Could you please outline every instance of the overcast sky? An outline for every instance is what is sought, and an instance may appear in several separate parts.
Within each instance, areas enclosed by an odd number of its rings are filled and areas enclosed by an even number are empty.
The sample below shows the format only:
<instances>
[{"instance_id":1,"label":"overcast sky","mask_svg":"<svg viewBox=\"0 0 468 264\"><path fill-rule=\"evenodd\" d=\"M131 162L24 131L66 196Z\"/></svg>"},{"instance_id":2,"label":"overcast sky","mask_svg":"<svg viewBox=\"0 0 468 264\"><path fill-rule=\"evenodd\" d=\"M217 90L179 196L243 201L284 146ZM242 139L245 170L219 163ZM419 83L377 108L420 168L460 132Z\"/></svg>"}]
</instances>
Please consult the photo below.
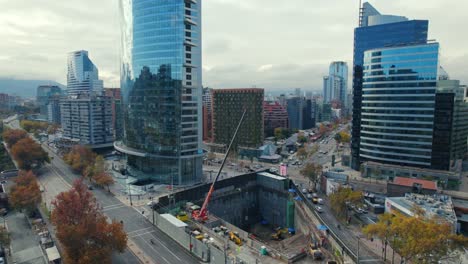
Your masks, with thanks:
<instances>
[{"instance_id":1,"label":"overcast sky","mask_svg":"<svg viewBox=\"0 0 468 264\"><path fill-rule=\"evenodd\" d=\"M352 64L353 30L357 24L358 0L205 0L203 4L203 85L215 88L256 86L271 89L292 89L297 87L305 89L322 89L322 76L327 73L329 62L341 59ZM66 84L66 52L83 49L88 50L91 58L98 68L106 87L119 87L119 35L118 0L0 0L0 77L10 77L22 79L50 79ZM372 4L383 14L394 14L406 16L412 19L429 19L429 38L439 40L442 48L442 63L452 79L460 79L464 84L468 83L468 20L466 16L468 1L464 0L370 0Z\"/></svg>"}]
</instances>

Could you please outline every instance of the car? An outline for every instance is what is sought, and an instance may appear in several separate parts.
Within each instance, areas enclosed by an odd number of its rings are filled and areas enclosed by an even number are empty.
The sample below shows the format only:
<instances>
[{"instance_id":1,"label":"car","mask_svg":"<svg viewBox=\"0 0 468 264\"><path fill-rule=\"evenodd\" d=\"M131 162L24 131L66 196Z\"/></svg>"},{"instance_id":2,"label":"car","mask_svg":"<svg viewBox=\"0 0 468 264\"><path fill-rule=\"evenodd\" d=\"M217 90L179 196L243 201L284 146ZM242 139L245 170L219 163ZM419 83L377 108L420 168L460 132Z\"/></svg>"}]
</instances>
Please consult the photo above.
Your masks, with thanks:
<instances>
[{"instance_id":1,"label":"car","mask_svg":"<svg viewBox=\"0 0 468 264\"><path fill-rule=\"evenodd\" d=\"M88 186L88 190L93 190L94 189L92 185L88 185L87 188Z\"/></svg>"},{"instance_id":2,"label":"car","mask_svg":"<svg viewBox=\"0 0 468 264\"><path fill-rule=\"evenodd\" d=\"M308 192L307 189L303 188L305 189L302 189L302 193L305 194L309 193Z\"/></svg>"},{"instance_id":3,"label":"car","mask_svg":"<svg viewBox=\"0 0 468 264\"><path fill-rule=\"evenodd\" d=\"M309 199L312 199L313 198L311 194L309 193L305 196Z\"/></svg>"},{"instance_id":4,"label":"car","mask_svg":"<svg viewBox=\"0 0 468 264\"><path fill-rule=\"evenodd\" d=\"M4 264L5 263L5 259L2 257L0 257L0 264Z\"/></svg>"},{"instance_id":5,"label":"car","mask_svg":"<svg viewBox=\"0 0 468 264\"><path fill-rule=\"evenodd\" d=\"M313 197L312 200L312 201L314 204L318 204L318 198L317 197Z\"/></svg>"},{"instance_id":6,"label":"car","mask_svg":"<svg viewBox=\"0 0 468 264\"><path fill-rule=\"evenodd\" d=\"M315 209L317 212L322 213L323 212L323 208L319 206L316 206Z\"/></svg>"},{"instance_id":7,"label":"car","mask_svg":"<svg viewBox=\"0 0 468 264\"><path fill-rule=\"evenodd\" d=\"M324 200L322 198L318 198L317 200L318 204L324 205L322 204L324 204Z\"/></svg>"}]
</instances>

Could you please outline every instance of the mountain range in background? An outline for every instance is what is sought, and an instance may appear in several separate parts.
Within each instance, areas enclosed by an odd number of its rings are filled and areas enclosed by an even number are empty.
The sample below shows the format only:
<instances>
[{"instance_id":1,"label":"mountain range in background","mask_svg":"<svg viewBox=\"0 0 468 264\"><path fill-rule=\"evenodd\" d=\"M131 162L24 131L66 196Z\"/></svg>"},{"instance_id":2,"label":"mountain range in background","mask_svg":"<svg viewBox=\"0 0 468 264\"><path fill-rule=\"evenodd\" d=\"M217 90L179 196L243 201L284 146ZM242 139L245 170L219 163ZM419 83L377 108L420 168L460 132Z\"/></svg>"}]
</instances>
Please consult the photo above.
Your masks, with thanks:
<instances>
[{"instance_id":1,"label":"mountain range in background","mask_svg":"<svg viewBox=\"0 0 468 264\"><path fill-rule=\"evenodd\" d=\"M66 86L57 82L49 80L29 80L7 79L0 79L0 93L5 93L11 95L19 96L23 98L31 98L36 97L36 93L38 85L56 85L65 90Z\"/></svg>"}]
</instances>

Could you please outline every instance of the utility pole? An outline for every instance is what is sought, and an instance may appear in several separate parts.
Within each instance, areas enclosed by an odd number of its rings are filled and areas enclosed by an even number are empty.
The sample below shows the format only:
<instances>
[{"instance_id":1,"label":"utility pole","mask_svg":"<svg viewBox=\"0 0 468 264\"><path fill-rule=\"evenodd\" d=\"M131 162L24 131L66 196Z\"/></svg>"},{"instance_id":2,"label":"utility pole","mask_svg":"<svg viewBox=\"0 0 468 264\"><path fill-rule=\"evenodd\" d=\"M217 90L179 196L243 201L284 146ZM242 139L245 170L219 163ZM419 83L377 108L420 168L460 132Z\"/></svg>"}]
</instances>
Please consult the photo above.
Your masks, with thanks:
<instances>
[{"instance_id":1,"label":"utility pole","mask_svg":"<svg viewBox=\"0 0 468 264\"><path fill-rule=\"evenodd\" d=\"M127 182L128 192L130 203L131 207L132 205L133 207L132 198L131 192L130 185L128 182L128 176L126 182Z\"/></svg>"}]
</instances>

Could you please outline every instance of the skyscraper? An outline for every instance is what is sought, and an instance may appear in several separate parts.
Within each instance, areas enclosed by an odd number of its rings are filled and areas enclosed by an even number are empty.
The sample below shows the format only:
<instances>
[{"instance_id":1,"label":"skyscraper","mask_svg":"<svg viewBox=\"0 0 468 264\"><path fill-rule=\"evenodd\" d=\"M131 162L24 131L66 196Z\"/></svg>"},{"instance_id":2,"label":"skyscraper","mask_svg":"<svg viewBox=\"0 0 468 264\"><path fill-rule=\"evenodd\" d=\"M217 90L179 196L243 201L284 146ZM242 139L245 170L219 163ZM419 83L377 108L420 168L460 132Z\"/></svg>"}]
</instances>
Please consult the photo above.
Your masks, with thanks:
<instances>
[{"instance_id":1,"label":"skyscraper","mask_svg":"<svg viewBox=\"0 0 468 264\"><path fill-rule=\"evenodd\" d=\"M352 135L351 147L352 161L351 165L353 169L359 170L360 164L360 139L362 102L363 68L364 52L367 50L381 48L388 46L406 43L419 44L423 44L427 43L428 20L409 20L404 17L382 15L368 3L364 3L363 10L360 20L360 26L355 29L354 36L353 80L353 112Z\"/></svg>"},{"instance_id":2,"label":"skyscraper","mask_svg":"<svg viewBox=\"0 0 468 264\"><path fill-rule=\"evenodd\" d=\"M362 90L360 151L359 149L360 159L393 164L417 167L436 167L438 162L443 162L444 153L437 155L437 148L433 148L433 144L436 128L433 128L435 107L435 96L438 77L439 59L439 43L431 43L430 44L410 45L369 50L364 53L364 72ZM431 160L434 155L438 156L438 159Z\"/></svg>"},{"instance_id":3,"label":"skyscraper","mask_svg":"<svg viewBox=\"0 0 468 264\"><path fill-rule=\"evenodd\" d=\"M43 119L47 119L48 115L48 107L49 101L54 97L59 96L63 93L62 92L61 88L55 85L41 85L37 87L36 101L39 106L40 112L40 118Z\"/></svg>"},{"instance_id":4,"label":"skyscraper","mask_svg":"<svg viewBox=\"0 0 468 264\"><path fill-rule=\"evenodd\" d=\"M103 89L103 81L99 79L99 75L97 67L93 63L88 56L88 51L81 50L68 53L68 61L67 84L67 90L69 96L75 96L81 94L91 94L89 93L101 94Z\"/></svg>"},{"instance_id":5,"label":"skyscraper","mask_svg":"<svg viewBox=\"0 0 468 264\"><path fill-rule=\"evenodd\" d=\"M287 104L288 120L289 124L288 125L289 129L294 130L299 130L303 129L303 101L302 97L298 97L297 96L289 98L286 100Z\"/></svg>"},{"instance_id":6,"label":"skyscraper","mask_svg":"<svg viewBox=\"0 0 468 264\"><path fill-rule=\"evenodd\" d=\"M348 67L346 62L340 61L335 61L330 64L329 69L329 75L324 77L324 102L328 103L332 101L339 101L342 107L345 107L347 89L348 77Z\"/></svg>"},{"instance_id":7,"label":"skyscraper","mask_svg":"<svg viewBox=\"0 0 468 264\"><path fill-rule=\"evenodd\" d=\"M124 141L114 143L115 148L127 155L127 167L130 174L136 177L148 178L161 183L192 184L200 181L202 174L202 140L201 31L201 1L172 0L158 1L132 0L120 0L122 39L121 75L122 105L124 116Z\"/></svg>"}]
</instances>

